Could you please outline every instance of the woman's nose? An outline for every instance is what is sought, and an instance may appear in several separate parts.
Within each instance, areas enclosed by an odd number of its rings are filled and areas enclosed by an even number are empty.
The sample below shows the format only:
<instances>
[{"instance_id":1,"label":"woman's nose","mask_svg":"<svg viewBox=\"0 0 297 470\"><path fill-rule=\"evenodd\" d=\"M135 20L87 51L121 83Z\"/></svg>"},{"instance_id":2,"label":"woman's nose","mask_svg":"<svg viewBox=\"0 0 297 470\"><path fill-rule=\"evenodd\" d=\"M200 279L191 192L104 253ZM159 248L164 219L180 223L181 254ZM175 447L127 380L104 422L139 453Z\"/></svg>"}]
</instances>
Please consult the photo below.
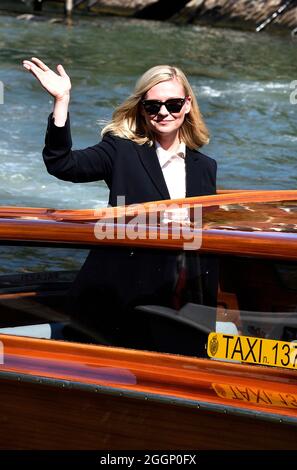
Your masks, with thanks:
<instances>
[{"instance_id":1,"label":"woman's nose","mask_svg":"<svg viewBox=\"0 0 297 470\"><path fill-rule=\"evenodd\" d=\"M166 104L162 104L158 114L162 114L162 115L166 114L164 115L168 114L168 111L165 105Z\"/></svg>"}]
</instances>

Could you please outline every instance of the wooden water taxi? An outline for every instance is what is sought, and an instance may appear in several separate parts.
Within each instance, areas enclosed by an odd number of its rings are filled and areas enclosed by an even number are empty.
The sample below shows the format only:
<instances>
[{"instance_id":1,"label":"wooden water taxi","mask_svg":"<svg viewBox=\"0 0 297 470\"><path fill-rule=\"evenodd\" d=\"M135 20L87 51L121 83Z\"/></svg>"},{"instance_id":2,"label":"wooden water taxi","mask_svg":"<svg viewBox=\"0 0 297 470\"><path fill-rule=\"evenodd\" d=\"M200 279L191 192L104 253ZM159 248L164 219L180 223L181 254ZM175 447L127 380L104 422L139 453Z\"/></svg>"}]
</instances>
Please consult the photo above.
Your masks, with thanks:
<instances>
[{"instance_id":1,"label":"wooden water taxi","mask_svg":"<svg viewBox=\"0 0 297 470\"><path fill-rule=\"evenodd\" d=\"M190 232L179 230L181 224L174 220L165 226L161 219L170 209L172 201L97 210L58 210L47 208L0 207L0 352L1 412L0 449L66 449L70 450L205 449L297 449L297 332L297 191L221 191L218 195L174 201L191 212L198 207L202 208L202 225L190 218ZM72 323L71 311L65 309L65 298L90 249L117 247L146 250L150 253L157 249L168 253L189 251L199 258L205 256L218 261L219 271L216 305L206 305L199 296L187 298L179 310L161 305L137 305L138 314L144 316L158 340L156 349L146 350L132 345L128 347L103 340L93 331L79 339L63 333ZM129 237L126 229L137 216L137 236ZM189 243L189 233L198 244L191 250L185 250L185 242ZM112 229L118 237L97 236ZM193 288L204 290L205 285L203 280Z\"/></svg>"}]
</instances>

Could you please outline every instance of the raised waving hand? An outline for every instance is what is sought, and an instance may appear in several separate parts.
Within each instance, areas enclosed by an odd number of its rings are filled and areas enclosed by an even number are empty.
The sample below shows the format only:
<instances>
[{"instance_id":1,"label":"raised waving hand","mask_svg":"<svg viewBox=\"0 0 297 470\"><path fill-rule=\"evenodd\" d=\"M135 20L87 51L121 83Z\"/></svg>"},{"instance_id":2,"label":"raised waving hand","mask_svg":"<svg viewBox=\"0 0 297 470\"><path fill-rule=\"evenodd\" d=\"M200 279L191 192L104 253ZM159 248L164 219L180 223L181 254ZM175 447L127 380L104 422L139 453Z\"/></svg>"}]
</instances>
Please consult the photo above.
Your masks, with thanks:
<instances>
[{"instance_id":1,"label":"raised waving hand","mask_svg":"<svg viewBox=\"0 0 297 470\"><path fill-rule=\"evenodd\" d=\"M24 60L23 63L24 68L32 73L37 79L45 90L50 94L57 100L61 100L65 98L69 98L69 95L71 87L71 82L69 77L65 71L62 65L57 66L57 74L52 70L38 58L33 58L30 60Z\"/></svg>"},{"instance_id":2,"label":"raised waving hand","mask_svg":"<svg viewBox=\"0 0 297 470\"><path fill-rule=\"evenodd\" d=\"M57 67L57 74L39 59L34 57L30 60L24 60L23 63L24 68L32 73L48 93L54 97L54 104L53 115L56 125L60 127L64 126L67 118L70 96L71 82L69 77L60 63Z\"/></svg>"}]
</instances>

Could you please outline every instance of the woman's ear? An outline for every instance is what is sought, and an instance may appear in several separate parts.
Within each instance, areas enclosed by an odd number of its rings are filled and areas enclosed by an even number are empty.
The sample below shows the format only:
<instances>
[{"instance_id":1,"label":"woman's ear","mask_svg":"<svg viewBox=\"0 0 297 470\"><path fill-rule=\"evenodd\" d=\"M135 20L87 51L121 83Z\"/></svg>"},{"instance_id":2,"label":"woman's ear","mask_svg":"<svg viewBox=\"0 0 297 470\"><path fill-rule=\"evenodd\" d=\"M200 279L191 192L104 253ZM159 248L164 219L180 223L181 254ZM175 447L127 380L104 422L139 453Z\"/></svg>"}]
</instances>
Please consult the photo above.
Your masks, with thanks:
<instances>
[{"instance_id":1,"label":"woman's ear","mask_svg":"<svg viewBox=\"0 0 297 470\"><path fill-rule=\"evenodd\" d=\"M190 96L188 96L185 103L185 114L188 114L190 112L191 108L191 101L192 101Z\"/></svg>"}]
</instances>

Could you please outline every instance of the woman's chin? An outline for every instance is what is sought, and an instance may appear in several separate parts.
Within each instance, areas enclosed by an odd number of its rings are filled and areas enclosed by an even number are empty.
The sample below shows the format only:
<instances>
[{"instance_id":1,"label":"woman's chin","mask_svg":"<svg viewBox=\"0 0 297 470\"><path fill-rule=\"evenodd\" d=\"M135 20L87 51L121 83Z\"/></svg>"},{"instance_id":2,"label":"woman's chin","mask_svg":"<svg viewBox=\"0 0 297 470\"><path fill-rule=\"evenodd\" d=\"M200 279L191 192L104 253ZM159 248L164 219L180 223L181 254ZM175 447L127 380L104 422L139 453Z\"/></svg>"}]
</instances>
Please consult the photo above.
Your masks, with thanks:
<instances>
[{"instance_id":1,"label":"woman's chin","mask_svg":"<svg viewBox=\"0 0 297 470\"><path fill-rule=\"evenodd\" d=\"M176 130L174 126L170 125L170 123L163 124L159 123L158 124L155 128L155 131L158 133L164 134L175 132Z\"/></svg>"}]
</instances>

